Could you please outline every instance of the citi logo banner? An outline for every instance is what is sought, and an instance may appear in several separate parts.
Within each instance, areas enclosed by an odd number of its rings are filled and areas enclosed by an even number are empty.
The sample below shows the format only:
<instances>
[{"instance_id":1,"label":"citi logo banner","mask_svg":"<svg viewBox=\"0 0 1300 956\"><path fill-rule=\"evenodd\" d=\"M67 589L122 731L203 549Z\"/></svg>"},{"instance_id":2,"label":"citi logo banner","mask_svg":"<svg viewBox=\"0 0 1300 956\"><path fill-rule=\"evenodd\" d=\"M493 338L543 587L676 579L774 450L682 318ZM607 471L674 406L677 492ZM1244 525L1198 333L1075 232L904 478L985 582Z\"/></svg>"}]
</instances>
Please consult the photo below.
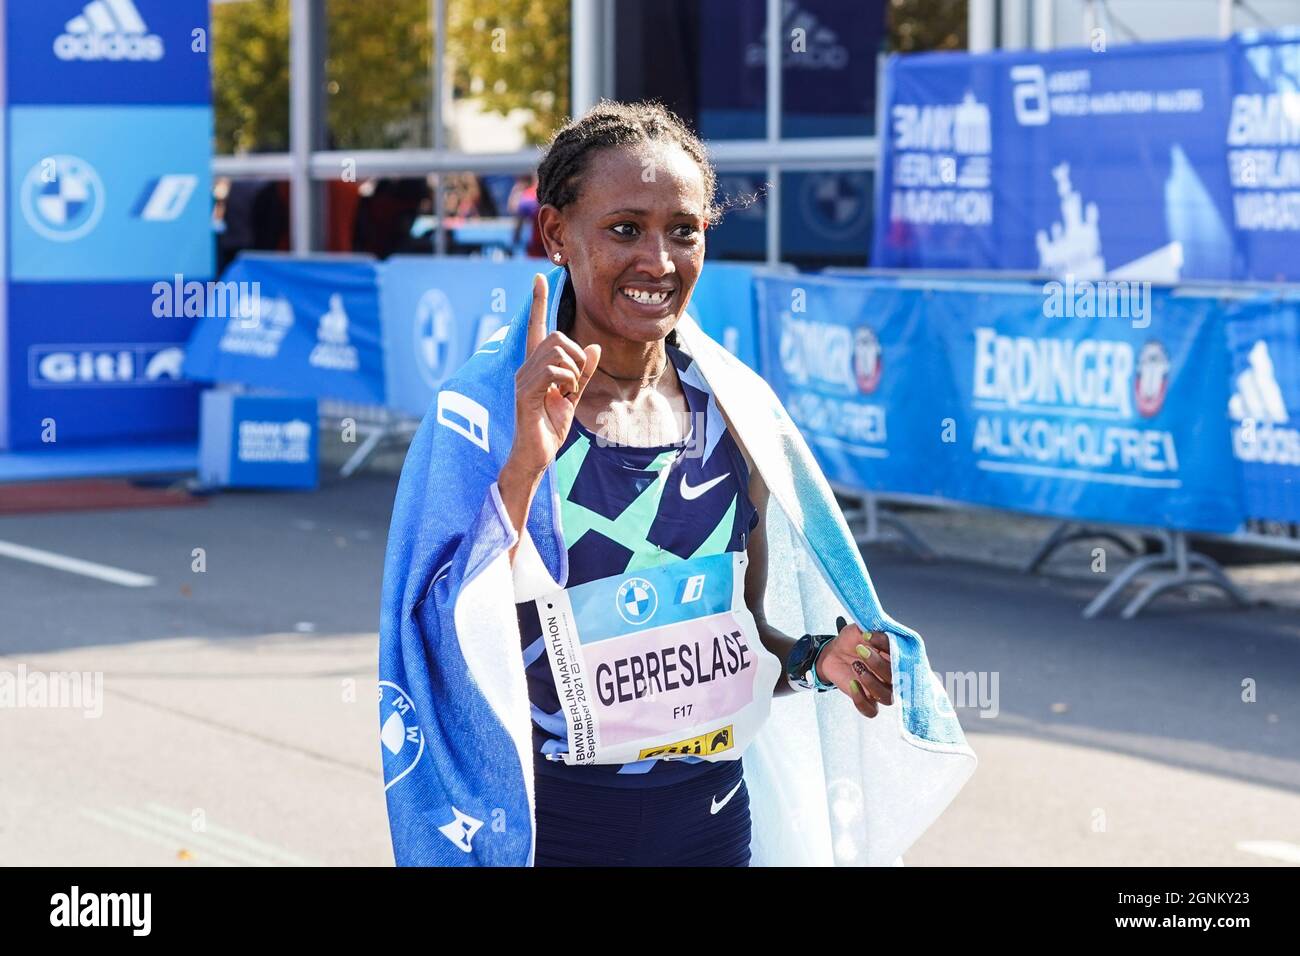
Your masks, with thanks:
<instances>
[{"instance_id":1,"label":"citi logo banner","mask_svg":"<svg viewBox=\"0 0 1300 956\"><path fill-rule=\"evenodd\" d=\"M59 59L66 61L125 61L146 62L162 60L164 53L162 37L151 33L132 0L94 0L84 6L82 13L67 22L64 33L54 40L54 52Z\"/></svg>"}]
</instances>

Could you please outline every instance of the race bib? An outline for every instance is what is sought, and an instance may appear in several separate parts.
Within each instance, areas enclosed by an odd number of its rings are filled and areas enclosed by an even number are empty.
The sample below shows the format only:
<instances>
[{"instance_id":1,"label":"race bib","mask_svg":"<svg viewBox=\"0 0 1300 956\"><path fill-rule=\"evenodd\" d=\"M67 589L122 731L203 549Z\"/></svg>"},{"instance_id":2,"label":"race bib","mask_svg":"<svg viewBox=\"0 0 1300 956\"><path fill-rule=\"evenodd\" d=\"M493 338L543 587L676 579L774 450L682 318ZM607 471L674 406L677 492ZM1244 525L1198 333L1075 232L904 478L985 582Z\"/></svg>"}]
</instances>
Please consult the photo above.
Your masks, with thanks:
<instances>
[{"instance_id":1,"label":"race bib","mask_svg":"<svg viewBox=\"0 0 1300 956\"><path fill-rule=\"evenodd\" d=\"M535 601L557 695L569 731L570 751L560 756L568 764L620 764L651 758L671 759L691 756L709 760L738 760L768 716L773 688L782 665L761 643L753 616L744 602L745 553L737 551L653 567L601 579L547 594Z\"/></svg>"}]
</instances>

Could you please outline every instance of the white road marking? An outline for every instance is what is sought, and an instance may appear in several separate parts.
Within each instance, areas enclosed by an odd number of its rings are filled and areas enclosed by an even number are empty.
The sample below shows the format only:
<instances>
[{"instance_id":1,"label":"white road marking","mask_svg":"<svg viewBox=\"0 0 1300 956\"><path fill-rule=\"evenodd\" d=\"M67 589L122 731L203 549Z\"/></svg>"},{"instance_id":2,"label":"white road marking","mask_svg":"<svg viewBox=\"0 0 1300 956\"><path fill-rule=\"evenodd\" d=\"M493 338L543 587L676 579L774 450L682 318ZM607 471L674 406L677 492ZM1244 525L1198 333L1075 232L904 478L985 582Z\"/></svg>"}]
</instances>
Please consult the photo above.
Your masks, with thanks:
<instances>
[{"instance_id":1,"label":"white road marking","mask_svg":"<svg viewBox=\"0 0 1300 956\"><path fill-rule=\"evenodd\" d=\"M155 833L122 820L118 820L114 816L91 809L83 808L81 812L84 816L112 829L127 833L140 839L160 845L174 852L178 850L177 842L174 836ZM210 858L203 854L195 853L194 862L201 865L234 866L239 865L232 861Z\"/></svg>"},{"instance_id":2,"label":"white road marking","mask_svg":"<svg viewBox=\"0 0 1300 956\"><path fill-rule=\"evenodd\" d=\"M236 831L208 822L204 832L216 838L241 845L282 865L313 866L319 865L311 860L300 857L281 848ZM188 831L191 827L191 817L188 813L151 803L146 807L159 816L166 817L180 824Z\"/></svg>"},{"instance_id":3,"label":"white road marking","mask_svg":"<svg viewBox=\"0 0 1300 956\"><path fill-rule=\"evenodd\" d=\"M201 833L192 829L190 816L184 812L155 804L148 804L145 811L120 806L108 811L83 809L82 814L103 825L167 847L174 851L185 849L192 853L196 862L225 866L311 866L315 864L272 845L229 829L208 823Z\"/></svg>"},{"instance_id":4,"label":"white road marking","mask_svg":"<svg viewBox=\"0 0 1300 956\"><path fill-rule=\"evenodd\" d=\"M78 574L126 587L152 587L158 582L154 577L20 545L0 540L0 557L7 557L71 573Z\"/></svg>"},{"instance_id":5,"label":"white road marking","mask_svg":"<svg viewBox=\"0 0 1300 956\"><path fill-rule=\"evenodd\" d=\"M1300 864L1300 845L1293 844L1281 841L1240 841L1235 844L1235 848L1244 852L1281 860L1287 862Z\"/></svg>"}]
</instances>

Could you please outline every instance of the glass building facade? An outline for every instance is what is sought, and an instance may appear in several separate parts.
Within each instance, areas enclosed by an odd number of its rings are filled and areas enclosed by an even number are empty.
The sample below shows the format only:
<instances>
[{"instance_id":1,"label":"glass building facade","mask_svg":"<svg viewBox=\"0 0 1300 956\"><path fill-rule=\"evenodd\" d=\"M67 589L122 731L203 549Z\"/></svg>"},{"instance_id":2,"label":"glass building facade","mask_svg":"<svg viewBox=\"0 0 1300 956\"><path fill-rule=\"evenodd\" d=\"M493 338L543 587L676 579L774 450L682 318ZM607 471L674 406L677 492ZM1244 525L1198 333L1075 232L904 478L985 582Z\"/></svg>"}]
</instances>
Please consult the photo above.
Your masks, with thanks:
<instances>
[{"instance_id":1,"label":"glass building facade","mask_svg":"<svg viewBox=\"0 0 1300 956\"><path fill-rule=\"evenodd\" d=\"M464 240L470 220L507 228L516 196L554 129L602 98L662 100L695 128L710 146L729 213L709 235L710 258L793 263L800 266L869 265L880 59L890 51L965 47L972 5L965 0L213 0L212 48L218 212L225 260L243 248L266 248L308 253L464 252L479 247Z\"/></svg>"}]
</instances>

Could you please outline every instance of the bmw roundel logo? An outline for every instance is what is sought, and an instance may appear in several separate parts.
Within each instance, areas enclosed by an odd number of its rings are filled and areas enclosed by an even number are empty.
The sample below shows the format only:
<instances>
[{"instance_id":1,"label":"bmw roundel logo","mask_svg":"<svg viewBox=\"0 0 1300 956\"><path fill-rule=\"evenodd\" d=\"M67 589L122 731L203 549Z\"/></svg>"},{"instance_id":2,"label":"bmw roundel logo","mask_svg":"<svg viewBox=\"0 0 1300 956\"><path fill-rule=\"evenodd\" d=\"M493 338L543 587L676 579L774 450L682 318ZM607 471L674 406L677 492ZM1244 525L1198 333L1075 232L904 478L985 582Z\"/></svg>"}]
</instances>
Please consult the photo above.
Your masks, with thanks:
<instances>
[{"instance_id":1,"label":"bmw roundel logo","mask_svg":"<svg viewBox=\"0 0 1300 956\"><path fill-rule=\"evenodd\" d=\"M410 773L425 752L425 743L421 727L417 719L414 704L404 689L392 682L382 680L378 682L381 726L380 738L382 746L381 750L386 791Z\"/></svg>"},{"instance_id":2,"label":"bmw roundel logo","mask_svg":"<svg viewBox=\"0 0 1300 956\"><path fill-rule=\"evenodd\" d=\"M448 373L448 362L452 349L452 340L454 333L454 310L447 296L439 289L430 289L424 293L417 305L414 328L415 352L420 373L430 387L437 388Z\"/></svg>"},{"instance_id":3,"label":"bmw roundel logo","mask_svg":"<svg viewBox=\"0 0 1300 956\"><path fill-rule=\"evenodd\" d=\"M652 584L643 578L633 577L624 581L617 590L615 602L619 614L628 624L639 625L647 623L653 616L657 608L657 594Z\"/></svg>"},{"instance_id":4,"label":"bmw roundel logo","mask_svg":"<svg viewBox=\"0 0 1300 956\"><path fill-rule=\"evenodd\" d=\"M846 240L867 226L870 212L871 183L866 174L858 172L838 173L810 173L805 177L801 192L805 220L811 229L829 240Z\"/></svg>"},{"instance_id":5,"label":"bmw roundel logo","mask_svg":"<svg viewBox=\"0 0 1300 956\"><path fill-rule=\"evenodd\" d=\"M40 235L54 241L72 241L82 238L95 228L104 212L105 190L99 174L86 160L70 155L57 155L43 158L27 172L20 191L21 208L28 224Z\"/></svg>"}]
</instances>

